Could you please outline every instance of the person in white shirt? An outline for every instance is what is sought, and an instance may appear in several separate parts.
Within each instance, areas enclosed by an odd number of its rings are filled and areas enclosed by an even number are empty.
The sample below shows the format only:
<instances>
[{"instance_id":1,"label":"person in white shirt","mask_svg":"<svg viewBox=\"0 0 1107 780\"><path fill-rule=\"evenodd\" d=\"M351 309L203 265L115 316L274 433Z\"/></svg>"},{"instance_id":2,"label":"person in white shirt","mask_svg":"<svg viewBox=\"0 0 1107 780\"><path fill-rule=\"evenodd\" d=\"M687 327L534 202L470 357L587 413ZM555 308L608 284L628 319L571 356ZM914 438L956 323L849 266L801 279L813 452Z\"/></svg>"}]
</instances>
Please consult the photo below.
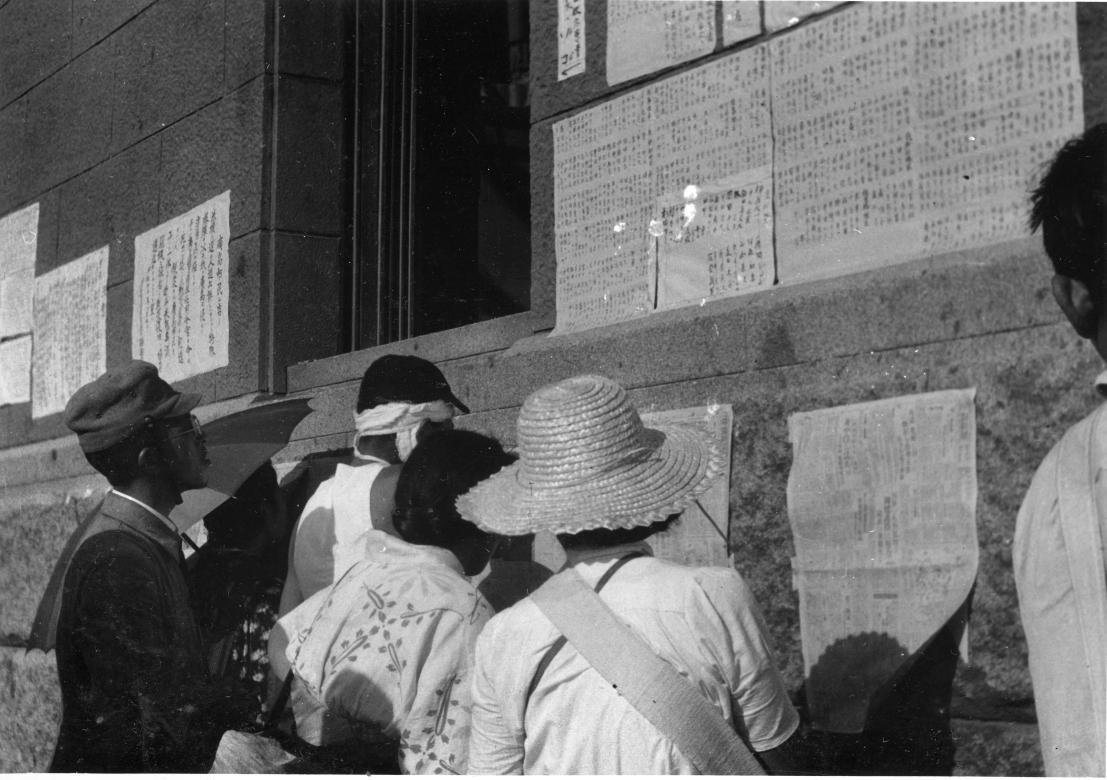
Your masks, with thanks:
<instances>
[{"instance_id":1,"label":"person in white shirt","mask_svg":"<svg viewBox=\"0 0 1107 780\"><path fill-rule=\"evenodd\" d=\"M332 588L321 590L279 621L291 639L285 655L295 674L291 699L298 736L311 744L346 753L351 771L369 770L430 774L467 771L470 722L470 681L473 645L493 610L469 579L487 566L496 539L460 518L454 506L457 495L514 460L492 439L469 431L444 431L420 443L403 466L396 489L394 519L397 536L370 530L365 559L348 570ZM397 763L390 767L372 752L382 747L381 735L394 741L390 752Z\"/></svg>"},{"instance_id":2,"label":"person in white shirt","mask_svg":"<svg viewBox=\"0 0 1107 780\"><path fill-rule=\"evenodd\" d=\"M553 577L552 583L575 572L596 591L604 603L662 659L692 681L768 769L794 769L791 738L800 725L766 640L766 629L750 590L736 570L685 566L652 558L646 538L663 529L716 479L722 468L722 448L728 445L697 425L645 429L622 387L601 376L579 376L539 389L525 400L516 425L520 460L484 481L458 500L459 513L483 529L509 536L545 531L557 534L567 552L567 570ZM478 774L665 774L698 772L692 759L608 683L560 634L531 596L493 617L478 640L473 685L473 729L468 770Z\"/></svg>"},{"instance_id":3,"label":"person in white shirt","mask_svg":"<svg viewBox=\"0 0 1107 780\"><path fill-rule=\"evenodd\" d=\"M1030 671L1046 775L1105 776L1107 733L1107 569L1104 563L1104 539L1107 534L1107 415L1105 403L1071 428L1039 465L1018 514L1013 545L1013 563L1022 622L1027 640ZM1107 360L1107 163L1107 124L1098 124L1062 147L1032 196L1031 229L1042 229L1044 248L1053 265L1052 291L1056 302L1078 335L1091 341L1100 356ZM1095 385L1102 394L1107 386L1107 371L1099 376Z\"/></svg>"},{"instance_id":4,"label":"person in white shirt","mask_svg":"<svg viewBox=\"0 0 1107 780\"><path fill-rule=\"evenodd\" d=\"M470 410L454 394L440 370L430 362L414 356L390 354L375 360L363 374L357 401L351 463L337 465L334 476L322 482L306 504L292 533L287 579L283 587L279 611L282 616L319 591L333 585L344 572L364 557L364 534L373 528L394 534L391 521L393 494L401 465L420 439L435 431L450 428L456 413L467 414Z\"/></svg>"}]
</instances>

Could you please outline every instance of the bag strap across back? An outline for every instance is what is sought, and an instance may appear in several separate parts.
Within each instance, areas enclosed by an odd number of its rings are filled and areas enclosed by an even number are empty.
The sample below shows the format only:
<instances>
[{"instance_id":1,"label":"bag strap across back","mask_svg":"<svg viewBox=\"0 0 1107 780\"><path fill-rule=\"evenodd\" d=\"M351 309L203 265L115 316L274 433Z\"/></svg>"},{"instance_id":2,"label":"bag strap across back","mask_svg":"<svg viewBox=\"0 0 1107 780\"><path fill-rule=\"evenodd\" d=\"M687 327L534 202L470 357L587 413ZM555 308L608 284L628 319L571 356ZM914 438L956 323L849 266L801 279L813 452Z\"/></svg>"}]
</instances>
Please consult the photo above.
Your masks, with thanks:
<instances>
[{"instance_id":1,"label":"bag strap across back","mask_svg":"<svg viewBox=\"0 0 1107 780\"><path fill-rule=\"evenodd\" d=\"M580 654L630 705L673 742L701 773L716 775L741 774L764 774L764 770L733 728L695 686L655 653L645 641L624 624L574 570L568 569L550 579L530 597Z\"/></svg>"}]
</instances>

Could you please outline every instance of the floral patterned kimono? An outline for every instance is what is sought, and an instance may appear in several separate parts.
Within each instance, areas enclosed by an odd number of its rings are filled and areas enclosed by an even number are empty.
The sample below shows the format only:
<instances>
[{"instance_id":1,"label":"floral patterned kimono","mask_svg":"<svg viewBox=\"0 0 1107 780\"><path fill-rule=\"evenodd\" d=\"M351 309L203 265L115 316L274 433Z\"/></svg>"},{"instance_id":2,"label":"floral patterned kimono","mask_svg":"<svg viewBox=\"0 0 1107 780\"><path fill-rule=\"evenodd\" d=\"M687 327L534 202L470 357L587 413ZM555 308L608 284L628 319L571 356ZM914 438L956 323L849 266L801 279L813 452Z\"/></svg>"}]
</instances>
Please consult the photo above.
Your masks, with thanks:
<instances>
[{"instance_id":1,"label":"floral patterned kimono","mask_svg":"<svg viewBox=\"0 0 1107 780\"><path fill-rule=\"evenodd\" d=\"M318 592L279 621L290 638L286 654L296 676L291 699L299 736L314 745L339 745L371 741L377 732L399 740L399 765L402 772L427 774L464 773L467 768L471 705L470 681L474 642L493 610L465 576L455 555L441 548L410 544L378 531L371 531L365 560L353 566L331 589Z\"/></svg>"}]
</instances>

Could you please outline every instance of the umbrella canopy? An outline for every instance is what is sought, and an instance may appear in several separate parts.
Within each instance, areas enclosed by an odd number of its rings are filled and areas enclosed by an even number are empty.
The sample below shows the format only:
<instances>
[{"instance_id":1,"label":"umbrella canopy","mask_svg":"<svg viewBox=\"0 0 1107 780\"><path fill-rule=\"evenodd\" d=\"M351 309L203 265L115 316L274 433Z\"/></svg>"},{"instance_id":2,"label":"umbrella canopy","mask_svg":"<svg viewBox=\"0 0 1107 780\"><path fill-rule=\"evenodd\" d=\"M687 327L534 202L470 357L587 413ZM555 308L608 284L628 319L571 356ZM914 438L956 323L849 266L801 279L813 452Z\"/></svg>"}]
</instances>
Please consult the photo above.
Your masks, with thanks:
<instances>
[{"instance_id":1,"label":"umbrella canopy","mask_svg":"<svg viewBox=\"0 0 1107 780\"><path fill-rule=\"evenodd\" d=\"M308 400L297 398L264 405L252 406L204 424L205 445L210 463L207 473L208 484L205 488L184 492L181 503L171 512L170 517L180 529L187 529L201 522L204 516L232 496L246 479L288 443L295 428L311 411Z\"/></svg>"},{"instance_id":2,"label":"umbrella canopy","mask_svg":"<svg viewBox=\"0 0 1107 780\"><path fill-rule=\"evenodd\" d=\"M208 469L208 488L184 492L181 503L170 515L181 529L188 523L202 520L203 516L234 494L245 479L287 444L295 427L311 412L307 399L289 399L270 404L256 405L217 419L203 426L210 465ZM56 640L56 626L61 607L63 585L70 563L80 544L89 533L96 511L82 521L66 543L53 571L35 616L27 644L29 649L53 650Z\"/></svg>"}]
</instances>

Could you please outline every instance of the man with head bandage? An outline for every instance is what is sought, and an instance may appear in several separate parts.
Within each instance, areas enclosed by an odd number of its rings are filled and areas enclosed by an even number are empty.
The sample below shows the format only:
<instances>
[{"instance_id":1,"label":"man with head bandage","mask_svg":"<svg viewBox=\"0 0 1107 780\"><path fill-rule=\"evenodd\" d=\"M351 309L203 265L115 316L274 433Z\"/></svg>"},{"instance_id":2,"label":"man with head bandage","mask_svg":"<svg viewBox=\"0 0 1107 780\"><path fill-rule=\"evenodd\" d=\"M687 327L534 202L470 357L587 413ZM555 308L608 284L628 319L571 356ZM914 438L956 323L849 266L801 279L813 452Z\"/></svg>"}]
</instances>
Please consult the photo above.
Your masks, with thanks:
<instances>
[{"instance_id":1,"label":"man with head bandage","mask_svg":"<svg viewBox=\"0 0 1107 780\"><path fill-rule=\"evenodd\" d=\"M354 418L355 430L351 463L338 465L334 476L320 484L302 512L294 530L289 555L289 568L279 607L282 616L320 590L332 586L348 568L363 558L363 537L372 529L394 534L392 523L393 495L400 466L420 440L436 430L452 427L452 418L459 413L469 413L469 408L456 397L439 369L425 359L404 355L386 355L373 362L362 377Z\"/></svg>"}]
</instances>

